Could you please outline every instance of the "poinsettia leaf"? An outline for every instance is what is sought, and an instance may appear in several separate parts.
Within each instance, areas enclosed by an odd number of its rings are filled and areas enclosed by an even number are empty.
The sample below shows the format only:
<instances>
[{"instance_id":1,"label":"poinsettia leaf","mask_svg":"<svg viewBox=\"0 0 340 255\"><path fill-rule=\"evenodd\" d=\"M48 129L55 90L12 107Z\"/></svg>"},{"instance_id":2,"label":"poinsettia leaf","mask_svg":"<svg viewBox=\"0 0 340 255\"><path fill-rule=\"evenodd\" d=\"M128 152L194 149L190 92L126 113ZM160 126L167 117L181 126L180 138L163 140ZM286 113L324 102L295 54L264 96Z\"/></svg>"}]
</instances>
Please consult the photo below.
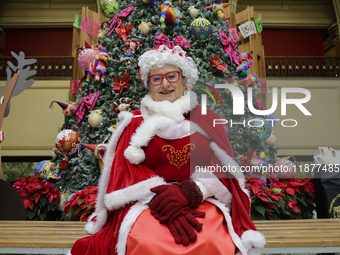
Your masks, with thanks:
<instances>
[{"instance_id":1,"label":"poinsettia leaf","mask_svg":"<svg viewBox=\"0 0 340 255\"><path fill-rule=\"evenodd\" d=\"M32 210L28 209L26 209L26 215L29 220L32 220L36 214L37 213Z\"/></svg>"},{"instance_id":2,"label":"poinsettia leaf","mask_svg":"<svg viewBox=\"0 0 340 255\"><path fill-rule=\"evenodd\" d=\"M45 194L42 194L40 197L40 201L39 199L41 206L44 206L42 207L46 206L47 198Z\"/></svg>"},{"instance_id":3,"label":"poinsettia leaf","mask_svg":"<svg viewBox=\"0 0 340 255\"><path fill-rule=\"evenodd\" d=\"M28 208L33 209L34 205L35 204L31 201L26 199L25 201L24 199L24 203L23 201L25 208Z\"/></svg>"},{"instance_id":4,"label":"poinsettia leaf","mask_svg":"<svg viewBox=\"0 0 340 255\"><path fill-rule=\"evenodd\" d=\"M279 207L275 204L273 207L276 212L279 213L280 213Z\"/></svg>"},{"instance_id":5,"label":"poinsettia leaf","mask_svg":"<svg viewBox=\"0 0 340 255\"><path fill-rule=\"evenodd\" d=\"M264 216L266 211L266 208L265 207L261 205L257 205L256 207L255 205L255 210L259 212L260 214Z\"/></svg>"},{"instance_id":6,"label":"poinsettia leaf","mask_svg":"<svg viewBox=\"0 0 340 255\"><path fill-rule=\"evenodd\" d=\"M291 213L286 209L284 209L283 212L285 214L291 216Z\"/></svg>"},{"instance_id":7,"label":"poinsettia leaf","mask_svg":"<svg viewBox=\"0 0 340 255\"><path fill-rule=\"evenodd\" d=\"M301 197L297 197L297 200L300 202L306 207L308 206L307 202L306 202L304 197L300 198Z\"/></svg>"},{"instance_id":8,"label":"poinsettia leaf","mask_svg":"<svg viewBox=\"0 0 340 255\"><path fill-rule=\"evenodd\" d=\"M285 203L282 199L278 199L278 204L282 210L283 209L285 208Z\"/></svg>"},{"instance_id":9,"label":"poinsettia leaf","mask_svg":"<svg viewBox=\"0 0 340 255\"><path fill-rule=\"evenodd\" d=\"M254 220L267 220L265 219L267 218L259 213L254 213L251 215L251 219Z\"/></svg>"},{"instance_id":10,"label":"poinsettia leaf","mask_svg":"<svg viewBox=\"0 0 340 255\"><path fill-rule=\"evenodd\" d=\"M39 218L41 221L45 220L46 216L47 216L47 212L46 211L42 212L39 216Z\"/></svg>"}]
</instances>

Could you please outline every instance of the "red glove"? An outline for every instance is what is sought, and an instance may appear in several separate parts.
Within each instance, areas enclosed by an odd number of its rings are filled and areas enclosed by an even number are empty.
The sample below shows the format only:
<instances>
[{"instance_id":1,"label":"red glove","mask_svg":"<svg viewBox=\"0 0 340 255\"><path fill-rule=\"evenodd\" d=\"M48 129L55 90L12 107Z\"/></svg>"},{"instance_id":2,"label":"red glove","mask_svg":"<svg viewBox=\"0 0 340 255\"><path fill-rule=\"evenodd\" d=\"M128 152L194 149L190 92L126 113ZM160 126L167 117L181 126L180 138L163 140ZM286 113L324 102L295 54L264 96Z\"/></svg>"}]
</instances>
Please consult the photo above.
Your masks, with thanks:
<instances>
[{"instance_id":1,"label":"red glove","mask_svg":"<svg viewBox=\"0 0 340 255\"><path fill-rule=\"evenodd\" d=\"M151 210L151 214L155 216L156 219L159 219L160 223L164 223L168 221L170 217L171 217L177 213L183 208L188 206L193 209L198 206L202 199L202 194L197 186L194 182L190 180L191 181L183 181L177 185L162 185L149 189L153 192L158 194L154 198L149 204Z\"/></svg>"},{"instance_id":2,"label":"red glove","mask_svg":"<svg viewBox=\"0 0 340 255\"><path fill-rule=\"evenodd\" d=\"M197 235L195 231L200 232L202 229L203 224L199 222L195 217L199 217L201 218L205 217L205 212L198 211L188 208L183 208L180 213L175 216L176 217L171 217L167 225L170 231L174 238L176 244L181 244L181 243L185 246L189 245L190 242L196 241Z\"/></svg>"}]
</instances>

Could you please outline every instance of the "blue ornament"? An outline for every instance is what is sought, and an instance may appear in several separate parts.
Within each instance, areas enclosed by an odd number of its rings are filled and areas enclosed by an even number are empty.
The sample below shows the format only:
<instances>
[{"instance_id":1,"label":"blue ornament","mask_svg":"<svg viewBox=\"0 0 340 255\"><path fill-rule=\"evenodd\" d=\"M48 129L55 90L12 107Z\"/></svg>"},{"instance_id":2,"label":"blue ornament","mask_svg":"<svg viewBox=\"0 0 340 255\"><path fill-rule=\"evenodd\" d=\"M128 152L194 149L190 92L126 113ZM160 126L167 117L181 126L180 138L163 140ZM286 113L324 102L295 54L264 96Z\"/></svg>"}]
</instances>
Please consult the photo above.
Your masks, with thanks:
<instances>
[{"instance_id":1,"label":"blue ornament","mask_svg":"<svg viewBox=\"0 0 340 255\"><path fill-rule=\"evenodd\" d=\"M208 40L212 32L212 29L211 24L207 19L201 18L197 18L191 23L190 27L189 32L192 38L196 41L200 42L204 42Z\"/></svg>"},{"instance_id":2,"label":"blue ornament","mask_svg":"<svg viewBox=\"0 0 340 255\"><path fill-rule=\"evenodd\" d=\"M273 128L275 126L276 122L275 118L276 120L276 118L274 114L272 113L273 114L265 115L264 118L268 120L272 120L273 121L268 121L271 125Z\"/></svg>"},{"instance_id":3,"label":"blue ornament","mask_svg":"<svg viewBox=\"0 0 340 255\"><path fill-rule=\"evenodd\" d=\"M260 117L254 117L254 118L248 121L245 128L246 130L246 135L250 137L253 141L263 141L267 139L270 135L272 131L272 128L270 122L266 121L264 118Z\"/></svg>"}]
</instances>

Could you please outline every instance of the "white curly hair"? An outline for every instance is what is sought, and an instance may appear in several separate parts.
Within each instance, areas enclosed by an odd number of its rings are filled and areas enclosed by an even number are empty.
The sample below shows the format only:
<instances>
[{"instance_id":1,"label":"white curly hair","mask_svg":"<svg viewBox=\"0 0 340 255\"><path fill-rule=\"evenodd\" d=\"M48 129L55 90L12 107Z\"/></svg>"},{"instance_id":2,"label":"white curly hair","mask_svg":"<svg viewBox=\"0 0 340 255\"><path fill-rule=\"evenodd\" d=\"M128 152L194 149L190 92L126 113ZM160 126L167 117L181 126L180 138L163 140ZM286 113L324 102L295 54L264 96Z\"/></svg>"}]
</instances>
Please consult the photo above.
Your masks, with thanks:
<instances>
[{"instance_id":1,"label":"white curly hair","mask_svg":"<svg viewBox=\"0 0 340 255\"><path fill-rule=\"evenodd\" d=\"M140 68L140 77L145 87L147 87L148 81L148 77L153 66L162 67L165 63L174 65L178 67L182 72L182 76L187 77L186 85L194 85L198 78L198 71L196 66L194 62L191 57L187 56L185 51L179 46L173 46L162 45L154 49L149 50L141 55L138 60L138 64Z\"/></svg>"}]
</instances>

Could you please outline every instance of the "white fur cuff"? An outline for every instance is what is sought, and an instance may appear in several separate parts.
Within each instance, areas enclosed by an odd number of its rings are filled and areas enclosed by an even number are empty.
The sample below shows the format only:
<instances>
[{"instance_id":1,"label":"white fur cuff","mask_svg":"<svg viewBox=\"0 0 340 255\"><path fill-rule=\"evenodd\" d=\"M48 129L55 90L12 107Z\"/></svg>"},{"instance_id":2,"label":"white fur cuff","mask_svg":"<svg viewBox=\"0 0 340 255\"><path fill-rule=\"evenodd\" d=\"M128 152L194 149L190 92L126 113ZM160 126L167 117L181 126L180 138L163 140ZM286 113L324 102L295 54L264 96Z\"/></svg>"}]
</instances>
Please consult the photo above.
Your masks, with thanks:
<instances>
[{"instance_id":1,"label":"white fur cuff","mask_svg":"<svg viewBox=\"0 0 340 255\"><path fill-rule=\"evenodd\" d=\"M241 237L242 245L246 248L248 252L247 254L250 255L259 255L260 253L260 249L262 249L266 243L265 237L260 232L252 230L248 230L244 232Z\"/></svg>"},{"instance_id":2,"label":"white fur cuff","mask_svg":"<svg viewBox=\"0 0 340 255\"><path fill-rule=\"evenodd\" d=\"M131 164L139 164L143 162L145 158L145 154L143 150L140 148L135 147L130 145L124 152L124 155L126 159L128 159Z\"/></svg>"}]
</instances>

